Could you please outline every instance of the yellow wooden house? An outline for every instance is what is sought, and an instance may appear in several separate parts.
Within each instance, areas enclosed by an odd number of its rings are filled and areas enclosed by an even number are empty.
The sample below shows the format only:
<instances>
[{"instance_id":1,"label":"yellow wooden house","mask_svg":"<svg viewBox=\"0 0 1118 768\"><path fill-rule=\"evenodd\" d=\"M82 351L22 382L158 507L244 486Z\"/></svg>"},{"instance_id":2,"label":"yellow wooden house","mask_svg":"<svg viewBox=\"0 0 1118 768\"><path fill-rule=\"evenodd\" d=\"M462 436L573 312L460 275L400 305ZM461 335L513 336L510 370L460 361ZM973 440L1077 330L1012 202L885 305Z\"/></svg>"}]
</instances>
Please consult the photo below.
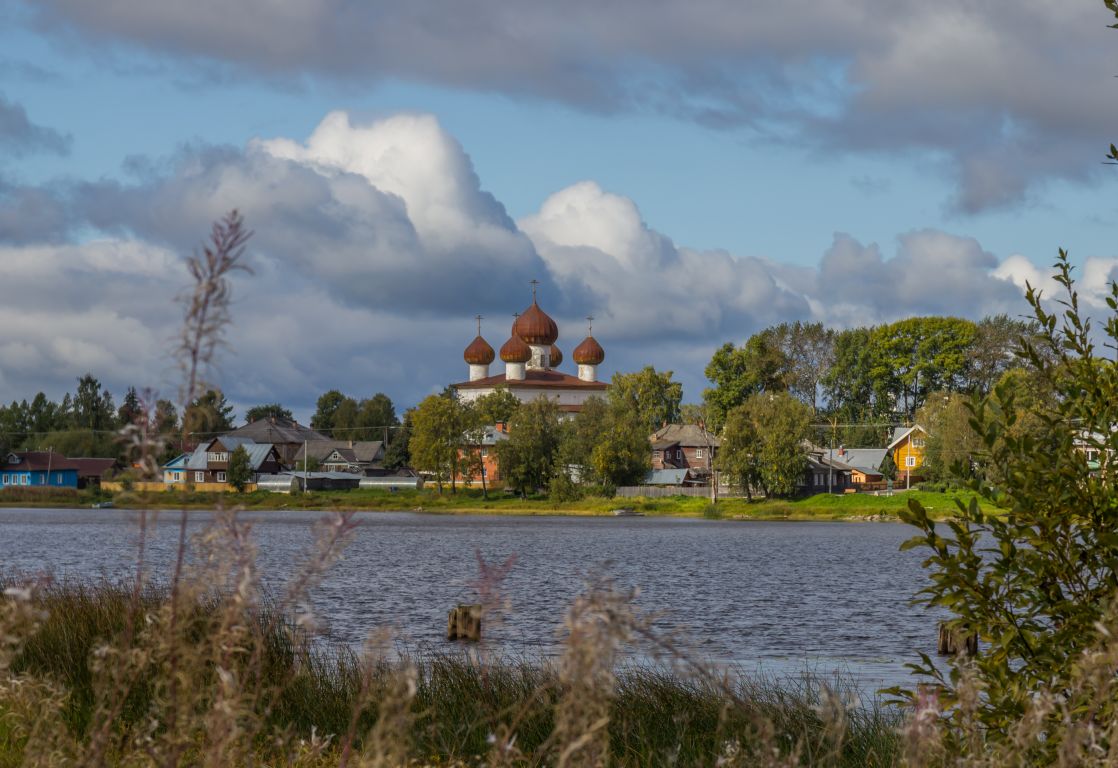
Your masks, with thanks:
<instances>
[{"instance_id":1,"label":"yellow wooden house","mask_svg":"<svg viewBox=\"0 0 1118 768\"><path fill-rule=\"evenodd\" d=\"M887 447L887 451L891 453L897 470L897 483L904 481L907 487L913 481L923 479L923 468L925 463L927 432L921 425L915 424L911 427L899 427L894 430L893 440Z\"/></svg>"}]
</instances>

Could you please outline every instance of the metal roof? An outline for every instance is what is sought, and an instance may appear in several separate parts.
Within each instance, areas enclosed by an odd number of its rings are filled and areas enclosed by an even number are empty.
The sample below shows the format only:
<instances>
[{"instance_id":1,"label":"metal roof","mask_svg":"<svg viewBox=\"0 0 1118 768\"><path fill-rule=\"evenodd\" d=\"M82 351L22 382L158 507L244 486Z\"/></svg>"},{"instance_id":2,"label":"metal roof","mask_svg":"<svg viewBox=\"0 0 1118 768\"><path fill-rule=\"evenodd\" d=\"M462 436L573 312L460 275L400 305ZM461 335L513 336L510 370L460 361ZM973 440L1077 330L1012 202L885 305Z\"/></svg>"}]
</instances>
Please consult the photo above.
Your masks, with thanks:
<instances>
[{"instance_id":1,"label":"metal roof","mask_svg":"<svg viewBox=\"0 0 1118 768\"><path fill-rule=\"evenodd\" d=\"M677 442L686 447L718 447L721 443L720 439L714 434L697 425L689 424L669 424L654 432L650 437L653 442L662 442L666 441Z\"/></svg>"},{"instance_id":2,"label":"metal roof","mask_svg":"<svg viewBox=\"0 0 1118 768\"><path fill-rule=\"evenodd\" d=\"M644 483L648 485L682 485L687 478L689 473L689 469L669 469L651 470L645 476Z\"/></svg>"},{"instance_id":3,"label":"metal roof","mask_svg":"<svg viewBox=\"0 0 1118 768\"><path fill-rule=\"evenodd\" d=\"M263 444L238 438L234 439L224 437L219 439L223 445L234 450L238 447L243 447L249 456L249 462L252 469L257 471L273 450L273 445L269 443ZM190 456L185 467L190 470L204 470L208 468L208 464L206 456L209 448L215 441L211 441L203 445L198 446Z\"/></svg>"}]
</instances>

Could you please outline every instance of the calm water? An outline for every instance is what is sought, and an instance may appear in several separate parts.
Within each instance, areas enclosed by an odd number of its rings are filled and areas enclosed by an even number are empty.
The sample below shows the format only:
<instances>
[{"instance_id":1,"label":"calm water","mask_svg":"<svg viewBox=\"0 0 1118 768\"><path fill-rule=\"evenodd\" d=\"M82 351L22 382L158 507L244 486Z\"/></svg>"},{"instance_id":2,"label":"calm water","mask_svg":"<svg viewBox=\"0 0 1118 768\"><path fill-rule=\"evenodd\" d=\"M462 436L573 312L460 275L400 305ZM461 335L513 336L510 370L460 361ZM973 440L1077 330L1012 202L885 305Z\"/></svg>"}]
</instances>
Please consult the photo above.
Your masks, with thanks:
<instances>
[{"instance_id":1,"label":"calm water","mask_svg":"<svg viewBox=\"0 0 1118 768\"><path fill-rule=\"evenodd\" d=\"M615 518L438 516L409 513L358 513L360 527L345 556L315 593L315 611L333 638L358 645L375 630L390 629L411 648L444 647L446 611L456 603L473 601L478 553L490 563L518 556L503 588L512 609L501 626L487 627L487 643L499 651L530 656L555 654L561 617L590 572L603 572L621 586L639 588L638 607L655 613L656 632L680 634L693 657L784 675L805 670L846 672L868 688L909 680L903 665L919 651L934 652L936 617L907 602L925 582L920 551L899 553L898 544L913 533L907 526L892 524L732 522L649 518ZM0 572L49 572L58 577L126 577L134 568L138 531L135 513L117 510L42 510L0 509ZM263 571L281 579L312 541L311 525L320 512L250 512ZM153 576L168 573L177 539L179 513L163 511L148 531L147 550ZM209 515L192 511L190 530L200 529Z\"/></svg>"}]
</instances>

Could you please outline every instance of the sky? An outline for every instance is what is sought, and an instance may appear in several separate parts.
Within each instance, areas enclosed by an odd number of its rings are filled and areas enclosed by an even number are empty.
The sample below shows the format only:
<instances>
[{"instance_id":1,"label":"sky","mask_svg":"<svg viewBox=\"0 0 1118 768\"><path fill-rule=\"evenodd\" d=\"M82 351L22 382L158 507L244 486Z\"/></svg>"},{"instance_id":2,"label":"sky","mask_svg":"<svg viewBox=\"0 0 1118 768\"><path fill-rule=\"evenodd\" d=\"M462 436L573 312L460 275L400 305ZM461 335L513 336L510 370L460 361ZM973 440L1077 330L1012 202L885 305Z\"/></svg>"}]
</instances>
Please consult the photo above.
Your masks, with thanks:
<instances>
[{"instance_id":1,"label":"sky","mask_svg":"<svg viewBox=\"0 0 1118 768\"><path fill-rule=\"evenodd\" d=\"M202 244L214 220L237 207L255 232L247 255L253 274L237 276L227 347L211 375L238 408L278 400L306 421L319 394L334 387L359 398L385 391L401 409L468 376L461 356L482 314L484 336L498 349L538 279L540 304L560 323L560 347L567 353L585 336L588 314L606 353L602 376L650 365L675 372L689 402L701 399L704 368L715 348L778 322L802 320L849 328L926 314L1025 314L1025 282L1055 290L1048 276L1059 247L1070 249L1088 306L1100 312L1118 257L1112 224L1118 203L1118 170L1102 162L1118 131L1118 34L1101 0L942 0L629 0L411 1L218 0L0 0L0 351L0 400L62 395L89 371L119 396L129 385L174 397L177 374L171 358L187 279L183 260Z\"/></svg>"}]
</instances>

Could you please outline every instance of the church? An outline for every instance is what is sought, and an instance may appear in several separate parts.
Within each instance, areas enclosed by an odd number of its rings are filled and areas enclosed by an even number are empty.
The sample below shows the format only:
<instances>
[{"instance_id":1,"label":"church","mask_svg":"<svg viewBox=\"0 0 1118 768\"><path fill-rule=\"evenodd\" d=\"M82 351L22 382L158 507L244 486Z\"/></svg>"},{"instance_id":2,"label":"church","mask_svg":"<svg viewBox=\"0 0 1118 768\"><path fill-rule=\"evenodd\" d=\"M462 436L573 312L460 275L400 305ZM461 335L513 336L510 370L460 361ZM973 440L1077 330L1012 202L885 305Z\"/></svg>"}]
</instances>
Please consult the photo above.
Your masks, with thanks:
<instances>
[{"instance_id":1,"label":"church","mask_svg":"<svg viewBox=\"0 0 1118 768\"><path fill-rule=\"evenodd\" d=\"M504 387L523 403L543 397L555 401L561 412L572 414L580 412L588 397L604 395L609 385L598 380L597 370L605 358L604 350L591 334L592 326L588 326L588 335L573 351L571 357L577 368L577 377L557 370L565 358L556 343L559 338L558 325L538 305L533 284L532 305L516 317L509 338L499 350L504 371L490 376L490 367L497 358L493 348L481 335L480 316L478 320L478 335L465 349L464 358L469 367L469 380L453 385L463 400L469 402Z\"/></svg>"}]
</instances>

